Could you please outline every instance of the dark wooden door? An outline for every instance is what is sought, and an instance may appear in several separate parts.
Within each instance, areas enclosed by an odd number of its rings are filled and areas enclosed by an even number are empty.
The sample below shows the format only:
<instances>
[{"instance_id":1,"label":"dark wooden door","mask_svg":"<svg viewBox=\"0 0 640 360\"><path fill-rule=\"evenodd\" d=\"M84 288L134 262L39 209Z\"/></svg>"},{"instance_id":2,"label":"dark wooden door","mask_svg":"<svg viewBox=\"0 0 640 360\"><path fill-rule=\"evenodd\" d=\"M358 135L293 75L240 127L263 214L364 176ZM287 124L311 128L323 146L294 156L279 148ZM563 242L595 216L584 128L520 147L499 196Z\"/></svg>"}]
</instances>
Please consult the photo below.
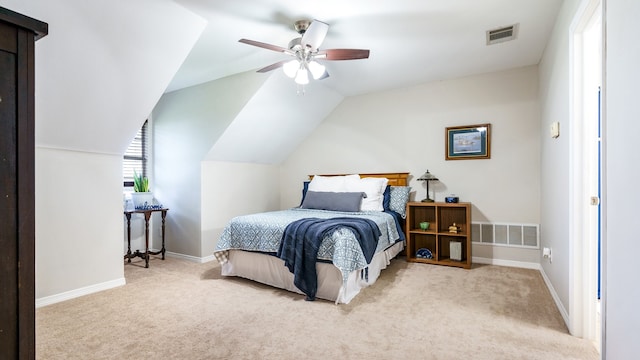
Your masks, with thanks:
<instances>
[{"instance_id":1,"label":"dark wooden door","mask_svg":"<svg viewBox=\"0 0 640 360\"><path fill-rule=\"evenodd\" d=\"M35 359L35 179L34 158L35 154L34 133L34 42L38 32L46 34L48 25L0 7L0 359Z\"/></svg>"}]
</instances>

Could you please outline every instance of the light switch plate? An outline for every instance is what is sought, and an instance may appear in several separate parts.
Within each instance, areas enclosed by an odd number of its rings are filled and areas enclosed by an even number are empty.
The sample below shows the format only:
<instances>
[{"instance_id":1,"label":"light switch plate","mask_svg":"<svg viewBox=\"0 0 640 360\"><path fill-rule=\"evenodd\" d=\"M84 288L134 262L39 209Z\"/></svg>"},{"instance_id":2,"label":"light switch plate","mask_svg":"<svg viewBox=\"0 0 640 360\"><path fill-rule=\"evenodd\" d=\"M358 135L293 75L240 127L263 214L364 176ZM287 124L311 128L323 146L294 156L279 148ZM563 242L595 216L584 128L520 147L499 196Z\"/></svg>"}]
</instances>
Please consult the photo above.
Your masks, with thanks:
<instances>
[{"instance_id":1,"label":"light switch plate","mask_svg":"<svg viewBox=\"0 0 640 360\"><path fill-rule=\"evenodd\" d=\"M550 135L552 138L556 138L559 137L560 133L559 126L559 122L552 122L550 128Z\"/></svg>"}]
</instances>

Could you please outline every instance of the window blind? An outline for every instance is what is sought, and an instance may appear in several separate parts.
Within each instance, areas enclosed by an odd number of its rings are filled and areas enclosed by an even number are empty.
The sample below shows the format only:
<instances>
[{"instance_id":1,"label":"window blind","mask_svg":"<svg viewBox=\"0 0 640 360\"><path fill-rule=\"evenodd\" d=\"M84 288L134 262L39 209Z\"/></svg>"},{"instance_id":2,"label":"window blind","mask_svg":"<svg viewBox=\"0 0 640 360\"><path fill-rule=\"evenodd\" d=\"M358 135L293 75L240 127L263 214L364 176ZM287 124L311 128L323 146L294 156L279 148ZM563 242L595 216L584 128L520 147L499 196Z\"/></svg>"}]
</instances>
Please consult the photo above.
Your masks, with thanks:
<instances>
[{"instance_id":1,"label":"window blind","mask_svg":"<svg viewBox=\"0 0 640 360\"><path fill-rule=\"evenodd\" d=\"M134 171L144 176L148 176L147 169L147 164L149 152L148 121L145 121L143 125L130 144L124 155L123 162L123 169L124 187L132 187L133 183Z\"/></svg>"}]
</instances>

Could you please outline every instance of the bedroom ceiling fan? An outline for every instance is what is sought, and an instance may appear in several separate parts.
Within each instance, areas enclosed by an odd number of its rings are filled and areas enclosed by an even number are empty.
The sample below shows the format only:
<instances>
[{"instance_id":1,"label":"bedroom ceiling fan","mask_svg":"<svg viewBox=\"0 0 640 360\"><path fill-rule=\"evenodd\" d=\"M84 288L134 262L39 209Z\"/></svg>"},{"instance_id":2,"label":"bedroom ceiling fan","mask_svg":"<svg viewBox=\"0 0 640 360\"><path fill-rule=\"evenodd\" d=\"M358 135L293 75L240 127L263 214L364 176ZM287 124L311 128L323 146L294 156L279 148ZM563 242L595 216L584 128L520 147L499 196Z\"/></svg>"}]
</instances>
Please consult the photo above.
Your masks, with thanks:
<instances>
[{"instance_id":1,"label":"bedroom ceiling fan","mask_svg":"<svg viewBox=\"0 0 640 360\"><path fill-rule=\"evenodd\" d=\"M297 84L304 85L309 83L309 72L315 80L323 79L329 76L324 66L317 60L348 60L365 59L369 57L369 50L359 49L330 49L320 50L319 48L327 34L329 26L328 24L318 20L300 20L295 22L294 28L301 36L290 41L287 48L247 39L240 39L239 42L286 54L296 58L293 60L283 60L267 66L256 71L263 73L282 67L285 74L294 79Z\"/></svg>"}]
</instances>

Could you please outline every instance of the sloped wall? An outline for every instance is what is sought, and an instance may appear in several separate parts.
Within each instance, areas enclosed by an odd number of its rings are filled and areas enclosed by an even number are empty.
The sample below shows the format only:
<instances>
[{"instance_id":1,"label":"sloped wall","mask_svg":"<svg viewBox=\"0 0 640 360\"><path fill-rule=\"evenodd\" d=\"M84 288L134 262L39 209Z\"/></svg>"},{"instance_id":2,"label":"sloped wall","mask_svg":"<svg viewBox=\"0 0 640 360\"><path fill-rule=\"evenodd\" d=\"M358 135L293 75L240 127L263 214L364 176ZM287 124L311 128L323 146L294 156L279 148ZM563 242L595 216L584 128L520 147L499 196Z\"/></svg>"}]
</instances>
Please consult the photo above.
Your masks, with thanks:
<instances>
[{"instance_id":1,"label":"sloped wall","mask_svg":"<svg viewBox=\"0 0 640 360\"><path fill-rule=\"evenodd\" d=\"M218 237L224 225L232 216L254 212L276 210L279 205L279 165L298 144L305 139L342 100L342 96L318 83L310 84L303 95L298 93L296 85L280 71L265 75L250 71L166 94L153 111L154 135L154 176L156 180L157 198L171 209L167 222L168 250L198 260L211 256ZM237 201L224 197L233 193Z\"/></svg>"},{"instance_id":2,"label":"sloped wall","mask_svg":"<svg viewBox=\"0 0 640 360\"><path fill-rule=\"evenodd\" d=\"M36 142L38 146L99 153L122 154L161 96L205 26L204 20L169 0L114 1L44 0L18 1L3 1L4 6L27 14L49 24L49 35L36 43Z\"/></svg>"},{"instance_id":3,"label":"sloped wall","mask_svg":"<svg viewBox=\"0 0 640 360\"><path fill-rule=\"evenodd\" d=\"M280 71L274 71L268 75L260 74L253 75L267 79L246 105L237 115L221 137L216 142L206 157L207 160L268 164L280 164L326 117L343 100L343 96L332 90L322 85L321 81L314 81L304 87L304 93L300 93L300 87Z\"/></svg>"},{"instance_id":4,"label":"sloped wall","mask_svg":"<svg viewBox=\"0 0 640 360\"><path fill-rule=\"evenodd\" d=\"M122 155L197 39L205 25L203 20L169 0L113 1L90 2L79 0L5 0L2 6L48 23L50 34L36 43L35 97L36 171L36 289L37 305L43 305L123 283L122 247L123 241Z\"/></svg>"},{"instance_id":5,"label":"sloped wall","mask_svg":"<svg viewBox=\"0 0 640 360\"><path fill-rule=\"evenodd\" d=\"M168 251L198 258L202 257L201 230L202 177L201 170L201 163L211 148L246 104L261 87L266 78L252 72L247 72L188 88L171 92L164 95L153 111L153 137L155 196L164 205L170 208L166 229ZM217 178L209 186L216 186ZM223 178L224 182L230 178Z\"/></svg>"}]
</instances>

